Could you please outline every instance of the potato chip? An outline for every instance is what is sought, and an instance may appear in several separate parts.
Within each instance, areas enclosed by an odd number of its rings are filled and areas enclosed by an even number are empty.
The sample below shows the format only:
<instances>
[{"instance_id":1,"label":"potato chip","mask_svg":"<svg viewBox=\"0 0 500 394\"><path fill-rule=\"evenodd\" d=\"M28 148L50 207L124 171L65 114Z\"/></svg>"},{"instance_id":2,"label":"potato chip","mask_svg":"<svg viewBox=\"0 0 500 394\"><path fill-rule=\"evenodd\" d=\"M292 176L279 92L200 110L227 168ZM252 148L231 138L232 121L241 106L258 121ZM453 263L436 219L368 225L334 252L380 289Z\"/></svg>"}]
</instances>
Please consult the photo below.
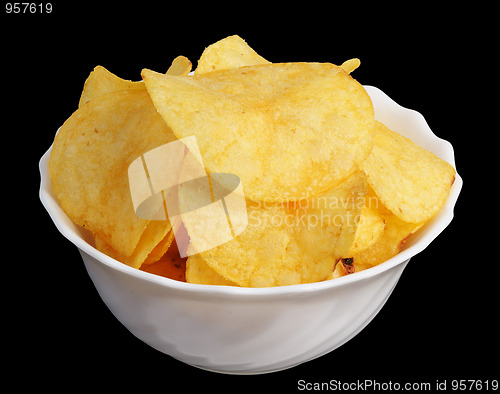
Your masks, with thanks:
<instances>
[{"instance_id":1,"label":"potato chip","mask_svg":"<svg viewBox=\"0 0 500 394\"><path fill-rule=\"evenodd\" d=\"M349 265L337 266L335 271L340 276L359 271L375 266L393 257L401 251L405 241L421 227L425 223L411 223L405 222L397 218L390 210L385 207L372 189L368 186L368 192L366 196L365 203L362 214L374 215L372 218L367 220L368 226L363 226L363 222L366 218L361 217L358 229L362 232L370 227L375 227L374 232L376 232L376 240L368 245L353 251L355 245L346 256L352 260ZM384 225L380 233L380 220Z\"/></svg>"},{"instance_id":2,"label":"potato chip","mask_svg":"<svg viewBox=\"0 0 500 394\"><path fill-rule=\"evenodd\" d=\"M146 86L155 106L178 138L195 135L208 172L237 174L241 179L246 196L255 201L290 201L310 198L333 187L353 172L371 151L374 120L372 102L363 87L337 66L325 63L285 63L236 68L187 77L175 77L161 74L145 69L142 73Z\"/></svg>"},{"instance_id":3,"label":"potato chip","mask_svg":"<svg viewBox=\"0 0 500 394\"><path fill-rule=\"evenodd\" d=\"M160 233L156 234L143 234L136 248L131 256L124 256L119 253L97 235L96 245L98 249L111 256L134 267L138 268L145 258L145 263L151 263L159 259L167 250L171 242L172 237L165 237L165 231L168 231L168 222L162 226ZM125 80L113 74L101 66L96 66L87 79L80 100L79 107L93 99L107 94L124 90L140 90L145 91L145 87L143 81L135 82ZM187 75L191 69L191 62L183 56L175 58L167 73L171 75ZM154 244L160 240L162 240L155 248ZM144 239L150 240L148 243L142 240ZM148 229L151 225L146 228L146 233L148 233ZM155 249L151 253L151 246ZM152 226L158 230L157 226Z\"/></svg>"},{"instance_id":4,"label":"potato chip","mask_svg":"<svg viewBox=\"0 0 500 394\"><path fill-rule=\"evenodd\" d=\"M192 66L192 64L190 60L184 56L178 56L173 60L171 65L167 71L166 74L171 75L175 75L184 76L188 75L191 70Z\"/></svg>"},{"instance_id":5,"label":"potato chip","mask_svg":"<svg viewBox=\"0 0 500 394\"><path fill-rule=\"evenodd\" d=\"M79 103L79 107L88 102L92 99L103 95L107 93L123 90L143 90L145 89L143 81L135 82L122 79L110 72L105 68L101 66L96 66L85 82L83 91L82 92Z\"/></svg>"},{"instance_id":6,"label":"potato chip","mask_svg":"<svg viewBox=\"0 0 500 394\"><path fill-rule=\"evenodd\" d=\"M304 205L304 201L287 203L287 215L293 214L297 220L288 229L293 231L293 240L288 246L287 254L292 255L294 250L293 243L298 245L296 258L299 260L304 251L315 261L321 260L326 256L332 254L337 258L345 256L351 248L362 216L367 188L366 176L358 170L338 186L331 189L325 193L309 200Z\"/></svg>"},{"instance_id":7,"label":"potato chip","mask_svg":"<svg viewBox=\"0 0 500 394\"><path fill-rule=\"evenodd\" d=\"M388 215L382 215L385 223L384 232L373 245L357 254L353 255L355 270L360 271L377 265L397 255L401 250L406 240L422 226L422 223L408 223L401 220L393 214Z\"/></svg>"},{"instance_id":8,"label":"potato chip","mask_svg":"<svg viewBox=\"0 0 500 394\"><path fill-rule=\"evenodd\" d=\"M107 255L134 268L139 268L143 263L150 264L156 262L165 254L173 240L173 233L168 221L151 221L143 232L139 241L134 251L130 256L125 256L119 253L97 234L95 237L96 248Z\"/></svg>"},{"instance_id":9,"label":"potato chip","mask_svg":"<svg viewBox=\"0 0 500 394\"><path fill-rule=\"evenodd\" d=\"M448 163L417 145L410 140L389 129L380 122L376 122L374 137L374 145L372 151L365 162L361 165L361 169L366 173L370 185L385 206L402 221L413 223L418 223L428 220L442 208L447 198L455 176L455 169Z\"/></svg>"},{"instance_id":10,"label":"potato chip","mask_svg":"<svg viewBox=\"0 0 500 394\"><path fill-rule=\"evenodd\" d=\"M225 38L207 47L200 58L194 74L200 74L216 70L220 70L270 63L265 59L259 55L239 36L234 35Z\"/></svg>"},{"instance_id":11,"label":"potato chip","mask_svg":"<svg viewBox=\"0 0 500 394\"><path fill-rule=\"evenodd\" d=\"M190 283L214 285L238 286L233 282L226 279L220 275L211 268L208 265L198 253L197 255L193 255L188 257L186 264L186 281Z\"/></svg>"},{"instance_id":12,"label":"potato chip","mask_svg":"<svg viewBox=\"0 0 500 394\"><path fill-rule=\"evenodd\" d=\"M49 168L53 189L64 211L74 223L82 226L99 237L125 258L131 256L149 222L138 218L134 211L130 194L127 171L130 163L142 154L158 146L176 139L152 104L147 92L143 89L129 89L102 95L94 98L79 108L63 125L55 138L49 162ZM166 220L163 226L171 226Z\"/></svg>"},{"instance_id":13,"label":"potato chip","mask_svg":"<svg viewBox=\"0 0 500 394\"><path fill-rule=\"evenodd\" d=\"M354 58L346 61L340 66L345 72L349 74L359 67L361 63L359 59L358 58Z\"/></svg>"},{"instance_id":14,"label":"potato chip","mask_svg":"<svg viewBox=\"0 0 500 394\"><path fill-rule=\"evenodd\" d=\"M337 187L318 197L294 203L264 203L247 200L248 226L239 236L226 243L198 254L218 275L241 286L252 287L277 286L312 282L325 279L333 270L335 261L348 251L354 238L359 215L363 206L367 187L365 176L359 171ZM191 228L201 225L188 220L183 222L189 234ZM196 244L191 243L189 252L196 251Z\"/></svg>"},{"instance_id":15,"label":"potato chip","mask_svg":"<svg viewBox=\"0 0 500 394\"><path fill-rule=\"evenodd\" d=\"M79 103L79 107L88 102L93 98L101 96L105 94L122 90L144 90L145 88L143 81L139 81L135 82L123 79L112 73L102 66L98 65L93 70L85 82ZM173 61L167 72L170 75L188 75L191 70L192 63L185 56L178 56Z\"/></svg>"},{"instance_id":16,"label":"potato chip","mask_svg":"<svg viewBox=\"0 0 500 394\"><path fill-rule=\"evenodd\" d=\"M345 258L340 259L336 265L334 272L326 279L333 279L364 270L375 266L384 262L398 254L402 249L406 241L416 232L422 227L424 223L408 223L399 219L388 210L380 201L371 188L369 188L366 198L366 205L361 214L371 218L360 218L360 223L357 229L362 235L357 234L356 238L361 237L369 237L369 228L373 228L375 240L371 239L368 246L363 240L361 246L354 241L353 246Z\"/></svg>"},{"instance_id":17,"label":"potato chip","mask_svg":"<svg viewBox=\"0 0 500 394\"><path fill-rule=\"evenodd\" d=\"M342 257L351 257L374 244L383 233L384 232L385 224L384 217L376 211L368 207L364 207L361 213L361 217L358 224L354 240L348 253Z\"/></svg>"}]
</instances>

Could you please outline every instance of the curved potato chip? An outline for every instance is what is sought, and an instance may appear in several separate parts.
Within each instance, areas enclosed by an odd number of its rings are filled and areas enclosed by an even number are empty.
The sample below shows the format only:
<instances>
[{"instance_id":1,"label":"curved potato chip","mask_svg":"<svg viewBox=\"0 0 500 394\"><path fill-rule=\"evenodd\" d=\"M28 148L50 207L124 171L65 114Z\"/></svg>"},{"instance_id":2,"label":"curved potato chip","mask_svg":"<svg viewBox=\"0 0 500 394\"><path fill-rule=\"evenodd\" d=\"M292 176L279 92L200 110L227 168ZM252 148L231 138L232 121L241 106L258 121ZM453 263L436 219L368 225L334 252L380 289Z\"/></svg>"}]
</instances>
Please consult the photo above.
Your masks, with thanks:
<instances>
[{"instance_id":1,"label":"curved potato chip","mask_svg":"<svg viewBox=\"0 0 500 394\"><path fill-rule=\"evenodd\" d=\"M175 77L161 74L145 69L142 73L146 86L155 106L178 138L196 135L204 163L210 173L231 173L240 176L246 196L255 201L290 201L310 198L332 188L353 172L371 151L374 120L372 102L363 87L337 66L325 63L288 63L263 65L225 70L187 77Z\"/></svg>"},{"instance_id":2,"label":"curved potato chip","mask_svg":"<svg viewBox=\"0 0 500 394\"><path fill-rule=\"evenodd\" d=\"M83 105L68 118L59 131L55 138L49 162L49 168L53 189L64 211L73 222L84 227L101 238L115 250L126 257L132 255L149 221L140 219L136 216L131 199L127 171L131 162L144 153L158 146L177 139L157 112L145 90L130 89L106 94L95 98Z\"/></svg>"},{"instance_id":3,"label":"curved potato chip","mask_svg":"<svg viewBox=\"0 0 500 394\"><path fill-rule=\"evenodd\" d=\"M358 58L354 58L346 61L340 66L345 72L349 74L355 70L359 67L361 63L359 59Z\"/></svg>"},{"instance_id":4,"label":"curved potato chip","mask_svg":"<svg viewBox=\"0 0 500 394\"><path fill-rule=\"evenodd\" d=\"M389 129L380 122L376 122L374 133L374 145L371 153L361 167L368 177L368 182L380 200L392 213L405 222L418 223L428 220L442 208L447 198L455 176L455 170L451 165L433 154L417 145L410 140Z\"/></svg>"},{"instance_id":5,"label":"curved potato chip","mask_svg":"<svg viewBox=\"0 0 500 394\"><path fill-rule=\"evenodd\" d=\"M183 56L178 56L173 60L171 65L167 71L166 74L171 75L175 75L184 76L188 75L191 70L192 66L191 62L187 57Z\"/></svg>"},{"instance_id":6,"label":"curved potato chip","mask_svg":"<svg viewBox=\"0 0 500 394\"><path fill-rule=\"evenodd\" d=\"M405 241L423 225L423 223L408 223L401 220L394 215L382 215L385 223L385 227L383 233L374 244L358 253L353 256L355 270L360 271L377 265L397 255L401 250Z\"/></svg>"},{"instance_id":7,"label":"curved potato chip","mask_svg":"<svg viewBox=\"0 0 500 394\"><path fill-rule=\"evenodd\" d=\"M230 69L245 66L264 64L271 63L259 55L239 36L233 35L220 40L206 48L199 59L197 67L194 74L200 74L216 70Z\"/></svg>"},{"instance_id":8,"label":"curved potato chip","mask_svg":"<svg viewBox=\"0 0 500 394\"><path fill-rule=\"evenodd\" d=\"M136 81L136 82L123 79L115 75L102 66L98 65L93 70L85 82L79 103L79 107L88 102L92 99L101 96L105 94L122 90L144 90L145 88L143 81ZM191 62L185 56L178 56L173 61L167 72L170 75L188 75L191 70Z\"/></svg>"},{"instance_id":9,"label":"curved potato chip","mask_svg":"<svg viewBox=\"0 0 500 394\"><path fill-rule=\"evenodd\" d=\"M199 254L212 270L224 278L241 286L250 287L278 286L313 282L325 279L333 270L335 261L348 251L353 240L360 212L363 206L367 186L364 174L357 172L339 186L318 197L296 203L278 204L247 201L248 226L240 235L228 242ZM198 222L190 222L188 218L184 223L189 235L190 229L200 225ZM196 250L196 244L191 244L190 249Z\"/></svg>"},{"instance_id":10,"label":"curved potato chip","mask_svg":"<svg viewBox=\"0 0 500 394\"><path fill-rule=\"evenodd\" d=\"M186 281L190 283L214 285L238 286L233 282L226 279L220 275L211 268L208 265L199 254L197 255L193 255L188 258L186 262Z\"/></svg>"},{"instance_id":11,"label":"curved potato chip","mask_svg":"<svg viewBox=\"0 0 500 394\"><path fill-rule=\"evenodd\" d=\"M133 253L129 256L125 256L119 253L97 234L95 237L96 249L117 260L134 268L139 268L143 263L150 264L159 260L166 252L172 242L173 234L169 221L151 221L142 235Z\"/></svg>"},{"instance_id":12,"label":"curved potato chip","mask_svg":"<svg viewBox=\"0 0 500 394\"><path fill-rule=\"evenodd\" d=\"M358 224L353 243L349 251L344 257L351 257L374 244L383 233L384 232L385 224L383 217L376 211L370 208L366 207L362 209L360 220Z\"/></svg>"},{"instance_id":13,"label":"curved potato chip","mask_svg":"<svg viewBox=\"0 0 500 394\"><path fill-rule=\"evenodd\" d=\"M141 90L145 89L143 81L135 82L125 80L108 71L107 69L101 66L96 66L85 82L83 91L82 92L79 103L79 107L88 102L92 99L103 95L109 93L122 90L135 89Z\"/></svg>"}]
</instances>

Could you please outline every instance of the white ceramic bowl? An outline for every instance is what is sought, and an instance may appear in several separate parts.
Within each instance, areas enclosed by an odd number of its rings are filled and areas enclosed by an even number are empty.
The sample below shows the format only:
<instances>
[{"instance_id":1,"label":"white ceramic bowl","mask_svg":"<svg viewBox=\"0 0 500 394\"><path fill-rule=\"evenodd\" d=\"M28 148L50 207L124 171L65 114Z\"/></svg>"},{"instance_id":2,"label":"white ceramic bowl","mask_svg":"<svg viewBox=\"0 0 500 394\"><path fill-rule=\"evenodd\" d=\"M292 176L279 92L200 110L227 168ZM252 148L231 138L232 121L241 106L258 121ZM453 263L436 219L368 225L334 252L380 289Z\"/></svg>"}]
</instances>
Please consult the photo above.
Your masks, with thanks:
<instances>
[{"instance_id":1,"label":"white ceramic bowl","mask_svg":"<svg viewBox=\"0 0 500 394\"><path fill-rule=\"evenodd\" d=\"M61 233L78 247L88 272L102 299L119 321L137 337L154 348L188 364L217 372L247 374L269 372L288 368L318 357L337 348L361 331L380 310L390 295L410 258L421 251L444 230L453 218L453 209L462 185L462 179L457 175L447 202L441 212L406 244L405 249L395 257L371 269L333 280L318 283L270 288L243 288L189 284L172 280L134 269L107 256L93 248L86 237L68 218L60 208L52 192L48 171L49 149L40 160L41 183L40 199ZM376 118L453 165L454 155L451 144L435 136L419 112L401 107L376 87L365 86L374 103Z\"/></svg>"}]
</instances>

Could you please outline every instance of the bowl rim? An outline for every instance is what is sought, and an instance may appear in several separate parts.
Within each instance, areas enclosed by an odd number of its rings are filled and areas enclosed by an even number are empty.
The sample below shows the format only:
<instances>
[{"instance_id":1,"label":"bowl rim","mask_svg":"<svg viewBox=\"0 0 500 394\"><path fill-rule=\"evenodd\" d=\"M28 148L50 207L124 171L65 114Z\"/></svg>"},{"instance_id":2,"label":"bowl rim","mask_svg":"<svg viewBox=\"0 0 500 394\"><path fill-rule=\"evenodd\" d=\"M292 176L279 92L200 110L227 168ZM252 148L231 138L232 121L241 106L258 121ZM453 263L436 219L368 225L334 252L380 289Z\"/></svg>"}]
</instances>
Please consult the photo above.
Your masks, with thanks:
<instances>
[{"instance_id":1,"label":"bowl rim","mask_svg":"<svg viewBox=\"0 0 500 394\"><path fill-rule=\"evenodd\" d=\"M311 283L283 286L258 288L196 284L178 281L136 269L114 259L99 251L84 239L78 229L65 214L52 193L48 165L52 144L42 156L39 162L40 180L39 198L60 233L78 248L106 266L127 275L168 288L193 293L205 293L235 296L250 296L254 297L286 295L316 292L344 286L376 276L406 262L412 257L424 250L452 221L454 214L453 210L463 185L463 180L457 172L447 200L441 211L424 226L418 233L418 240L390 259L374 267L335 279ZM376 96L394 111L405 111L410 116L421 123L422 131L431 140L434 146L439 144L446 151L446 157L441 157L452 165L456 170L453 147L449 142L436 136L430 128L421 114L414 110L403 107L378 88L368 85L363 85L371 97Z\"/></svg>"}]
</instances>

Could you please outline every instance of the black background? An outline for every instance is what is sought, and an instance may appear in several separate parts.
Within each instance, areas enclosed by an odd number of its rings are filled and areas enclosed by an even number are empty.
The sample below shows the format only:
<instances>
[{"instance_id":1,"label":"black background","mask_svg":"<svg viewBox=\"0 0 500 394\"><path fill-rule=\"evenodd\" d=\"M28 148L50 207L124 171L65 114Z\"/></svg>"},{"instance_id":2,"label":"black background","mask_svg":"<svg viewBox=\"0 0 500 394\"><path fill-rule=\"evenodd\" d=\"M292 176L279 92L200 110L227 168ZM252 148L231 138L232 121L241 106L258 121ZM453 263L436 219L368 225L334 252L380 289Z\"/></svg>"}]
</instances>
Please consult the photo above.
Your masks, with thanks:
<instances>
[{"instance_id":1,"label":"black background","mask_svg":"<svg viewBox=\"0 0 500 394\"><path fill-rule=\"evenodd\" d=\"M52 14L7 15L2 7L2 134L4 141L3 175L6 183L4 203L5 230L3 268L4 346L15 350L4 353L9 370L22 372L25 378L16 378L18 387L34 384L40 388L126 388L139 383L141 389L179 390L255 390L278 385L283 392L296 392L299 378L309 382L376 380L383 382L431 382L456 379L498 379L499 325L498 321L497 246L487 235L495 232L496 169L485 149L499 144L493 140L496 126L492 116L495 93L493 29L485 18L493 10L404 5L380 6L298 3L280 5L251 3L219 3L208 6L137 3L76 3L54 1ZM456 207L454 221L426 250L412 259L385 307L362 332L342 347L320 358L288 370L260 376L231 376L206 372L184 364L145 345L134 337L115 319L98 296L75 247L59 234L38 199L38 160L52 142L56 130L76 108L84 81L98 63L124 79L139 80L142 67L165 72L174 56L185 55L195 63L206 46L233 33L241 36L261 55L271 61L326 61L338 64L352 57L359 57L363 65L352 75L363 84L377 86L401 105L422 112L434 133L454 144L457 167L465 182Z\"/></svg>"}]
</instances>

